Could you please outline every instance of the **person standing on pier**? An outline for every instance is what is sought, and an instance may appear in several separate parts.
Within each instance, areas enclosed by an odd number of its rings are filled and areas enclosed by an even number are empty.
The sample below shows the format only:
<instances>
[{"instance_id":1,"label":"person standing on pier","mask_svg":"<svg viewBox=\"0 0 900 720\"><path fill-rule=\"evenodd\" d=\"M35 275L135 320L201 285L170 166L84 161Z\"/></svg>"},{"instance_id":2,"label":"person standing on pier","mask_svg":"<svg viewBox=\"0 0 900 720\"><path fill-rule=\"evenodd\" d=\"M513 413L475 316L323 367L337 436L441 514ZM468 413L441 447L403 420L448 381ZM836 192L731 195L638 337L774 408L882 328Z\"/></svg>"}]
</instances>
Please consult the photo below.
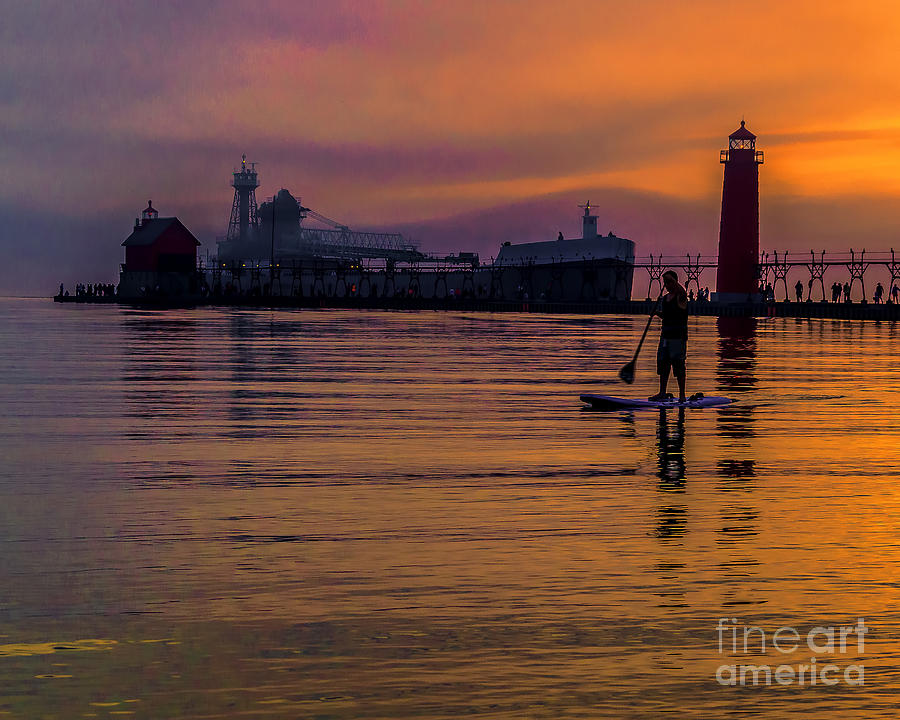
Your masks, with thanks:
<instances>
[{"instance_id":1,"label":"person standing on pier","mask_svg":"<svg viewBox=\"0 0 900 720\"><path fill-rule=\"evenodd\" d=\"M670 371L674 374L679 386L679 402L686 402L685 384L686 380L686 354L688 321L688 298L685 289L678 281L677 273L671 269L663 274L662 279L666 293L661 300L661 309L657 311L662 320L660 340L657 355L657 370L660 380L659 393L648 399L656 401L668 398L667 387Z\"/></svg>"},{"instance_id":2,"label":"person standing on pier","mask_svg":"<svg viewBox=\"0 0 900 720\"><path fill-rule=\"evenodd\" d=\"M795 290L797 302L802 302L803 290L803 285L802 281L798 280L795 286Z\"/></svg>"}]
</instances>

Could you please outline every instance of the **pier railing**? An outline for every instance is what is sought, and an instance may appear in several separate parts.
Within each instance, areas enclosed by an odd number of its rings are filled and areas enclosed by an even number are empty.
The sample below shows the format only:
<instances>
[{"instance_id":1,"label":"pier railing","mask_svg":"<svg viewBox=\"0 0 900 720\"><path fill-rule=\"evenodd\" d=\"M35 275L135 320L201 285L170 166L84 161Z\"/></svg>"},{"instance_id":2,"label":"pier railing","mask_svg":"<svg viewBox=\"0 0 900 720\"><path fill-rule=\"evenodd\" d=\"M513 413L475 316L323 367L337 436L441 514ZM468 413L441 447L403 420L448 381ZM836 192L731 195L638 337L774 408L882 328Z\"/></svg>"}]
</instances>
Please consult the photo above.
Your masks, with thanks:
<instances>
[{"instance_id":1,"label":"pier railing","mask_svg":"<svg viewBox=\"0 0 900 720\"><path fill-rule=\"evenodd\" d=\"M765 251L760 254L757 266L757 278L763 290L770 289L779 300L795 299L798 281L802 287L804 299L826 301L835 296L830 292L826 293L825 282L827 273L829 284L841 284L841 298L848 302L854 295L862 301L892 299L896 303L900 293L900 260L895 259L895 250L870 252L850 248L847 252L810 251L806 253L793 251ZM718 267L718 256L712 255L657 256L635 257L635 270L646 270L648 281L647 298L654 296L654 292L662 289L662 274L670 268L679 271L687 289L696 288L698 295L704 286L703 275L705 271L714 270ZM870 299L866 290L867 272L870 283L876 281L876 293ZM634 296L640 292L636 276L633 291ZM877 285L883 282L882 294L877 296ZM899 287L897 293L892 292L895 285Z\"/></svg>"},{"instance_id":2,"label":"pier railing","mask_svg":"<svg viewBox=\"0 0 900 720\"><path fill-rule=\"evenodd\" d=\"M760 252L756 268L757 280L763 293L780 301L797 299L798 283L802 301L826 302L835 300L834 288L840 284L839 298L843 302L900 301L900 263L894 250L872 252L850 248L845 252L807 251ZM632 297L641 298L646 287L646 298L655 297L662 288L662 274L673 268L691 294L699 298L712 282L711 276L718 267L718 255L687 254L680 256L651 254L634 258ZM302 267L293 261L289 264L277 262L271 270L268 261L234 265L215 264L205 269L217 273L230 273L233 277L244 273L257 278L257 284L261 286L260 276L270 273L274 281L284 272L290 275L299 271ZM421 262L403 265L405 271L415 275L420 272L440 274L474 268L469 259L450 262L446 259L436 259L425 256ZM369 262L357 261L347 267L373 272ZM393 273L393 265L389 263L381 270ZM481 265L479 269L488 272L495 265ZM870 297L867 291L867 283L876 290ZM515 269L518 265L509 265L505 269Z\"/></svg>"}]
</instances>

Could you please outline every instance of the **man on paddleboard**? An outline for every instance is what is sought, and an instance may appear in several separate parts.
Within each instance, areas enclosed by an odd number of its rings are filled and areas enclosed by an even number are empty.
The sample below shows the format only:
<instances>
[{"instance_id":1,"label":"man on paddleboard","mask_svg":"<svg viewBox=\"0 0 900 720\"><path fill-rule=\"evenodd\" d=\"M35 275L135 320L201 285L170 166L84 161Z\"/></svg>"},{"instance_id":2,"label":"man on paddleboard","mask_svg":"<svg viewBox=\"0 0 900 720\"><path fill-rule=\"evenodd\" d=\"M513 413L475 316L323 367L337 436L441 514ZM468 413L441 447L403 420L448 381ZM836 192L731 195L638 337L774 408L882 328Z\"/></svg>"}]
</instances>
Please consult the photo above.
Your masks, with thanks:
<instances>
[{"instance_id":1,"label":"man on paddleboard","mask_svg":"<svg viewBox=\"0 0 900 720\"><path fill-rule=\"evenodd\" d=\"M663 274L662 279L666 293L661 300L661 308L656 312L662 319L661 335L657 355L657 369L660 379L659 393L648 399L654 401L664 400L668 397L667 388L670 371L674 374L679 386L679 402L685 403L686 360L688 305L688 300L686 290L678 281L677 273L673 270L668 270Z\"/></svg>"}]
</instances>

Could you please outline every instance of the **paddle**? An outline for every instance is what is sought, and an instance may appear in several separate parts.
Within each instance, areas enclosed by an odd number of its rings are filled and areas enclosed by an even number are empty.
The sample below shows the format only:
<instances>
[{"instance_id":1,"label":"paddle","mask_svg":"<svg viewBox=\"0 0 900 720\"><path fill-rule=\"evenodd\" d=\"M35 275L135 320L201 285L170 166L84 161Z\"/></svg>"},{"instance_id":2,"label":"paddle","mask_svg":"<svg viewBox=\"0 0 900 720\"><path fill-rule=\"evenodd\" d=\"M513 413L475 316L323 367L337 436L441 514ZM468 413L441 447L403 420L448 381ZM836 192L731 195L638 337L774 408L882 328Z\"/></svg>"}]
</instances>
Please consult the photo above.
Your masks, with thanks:
<instances>
[{"instance_id":1,"label":"paddle","mask_svg":"<svg viewBox=\"0 0 900 720\"><path fill-rule=\"evenodd\" d=\"M634 382L636 363L644 341L651 325L652 321L663 295L662 290L648 319L647 325L644 330L632 360L620 369L618 376L621 380L627 384L631 384Z\"/></svg>"}]
</instances>

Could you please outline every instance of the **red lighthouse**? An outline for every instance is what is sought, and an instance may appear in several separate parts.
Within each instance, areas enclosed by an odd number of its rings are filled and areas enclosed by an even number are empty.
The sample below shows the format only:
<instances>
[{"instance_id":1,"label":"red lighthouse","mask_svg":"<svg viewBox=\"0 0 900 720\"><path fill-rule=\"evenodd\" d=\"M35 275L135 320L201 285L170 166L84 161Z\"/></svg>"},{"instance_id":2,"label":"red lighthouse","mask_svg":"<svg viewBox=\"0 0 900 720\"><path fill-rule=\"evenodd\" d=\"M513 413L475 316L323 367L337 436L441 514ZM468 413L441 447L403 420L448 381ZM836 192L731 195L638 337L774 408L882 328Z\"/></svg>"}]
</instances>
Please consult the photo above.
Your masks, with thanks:
<instances>
[{"instance_id":1,"label":"red lighthouse","mask_svg":"<svg viewBox=\"0 0 900 720\"><path fill-rule=\"evenodd\" d=\"M718 251L717 298L723 302L746 302L758 293L757 265L759 254L759 201L758 166L763 163L763 152L755 149L756 136L746 129L742 119L740 128L729 136L729 148L720 152L720 161L724 166L724 175Z\"/></svg>"}]
</instances>

